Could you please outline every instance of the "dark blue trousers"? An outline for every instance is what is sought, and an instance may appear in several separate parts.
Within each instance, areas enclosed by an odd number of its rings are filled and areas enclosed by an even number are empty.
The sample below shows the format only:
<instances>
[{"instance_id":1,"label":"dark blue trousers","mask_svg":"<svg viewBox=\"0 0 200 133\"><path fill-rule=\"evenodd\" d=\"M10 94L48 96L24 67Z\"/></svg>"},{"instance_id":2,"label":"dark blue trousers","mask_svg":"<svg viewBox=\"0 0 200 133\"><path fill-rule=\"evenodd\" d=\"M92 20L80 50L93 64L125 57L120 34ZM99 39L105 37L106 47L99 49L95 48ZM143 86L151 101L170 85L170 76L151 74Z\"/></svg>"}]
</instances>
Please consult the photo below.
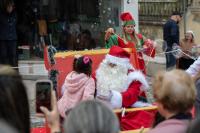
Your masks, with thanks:
<instances>
[{"instance_id":1,"label":"dark blue trousers","mask_svg":"<svg viewBox=\"0 0 200 133\"><path fill-rule=\"evenodd\" d=\"M0 64L7 64L13 66L17 66L17 44L16 40L0 40Z\"/></svg>"}]
</instances>

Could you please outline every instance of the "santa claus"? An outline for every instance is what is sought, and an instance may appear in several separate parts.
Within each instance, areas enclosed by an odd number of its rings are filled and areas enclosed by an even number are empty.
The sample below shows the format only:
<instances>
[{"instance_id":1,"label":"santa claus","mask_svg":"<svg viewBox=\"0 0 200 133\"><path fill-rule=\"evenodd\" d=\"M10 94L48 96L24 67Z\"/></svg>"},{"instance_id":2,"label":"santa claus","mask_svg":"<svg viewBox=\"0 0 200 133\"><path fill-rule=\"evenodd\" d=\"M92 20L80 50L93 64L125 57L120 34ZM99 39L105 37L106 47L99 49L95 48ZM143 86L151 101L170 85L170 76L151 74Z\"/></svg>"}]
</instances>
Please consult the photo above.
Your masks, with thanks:
<instances>
[{"instance_id":1,"label":"santa claus","mask_svg":"<svg viewBox=\"0 0 200 133\"><path fill-rule=\"evenodd\" d=\"M142 102L138 102L138 97L140 96L144 96L143 92L147 90L149 87L148 83L144 76L142 72L134 70L134 69L130 62L130 55L127 51L122 48L118 46L112 46L109 52L99 66L99 67L96 72L96 81L97 93L96 98L99 100L104 102L114 109L124 107L144 106L148 106L150 104L146 104Z\"/></svg>"}]
</instances>

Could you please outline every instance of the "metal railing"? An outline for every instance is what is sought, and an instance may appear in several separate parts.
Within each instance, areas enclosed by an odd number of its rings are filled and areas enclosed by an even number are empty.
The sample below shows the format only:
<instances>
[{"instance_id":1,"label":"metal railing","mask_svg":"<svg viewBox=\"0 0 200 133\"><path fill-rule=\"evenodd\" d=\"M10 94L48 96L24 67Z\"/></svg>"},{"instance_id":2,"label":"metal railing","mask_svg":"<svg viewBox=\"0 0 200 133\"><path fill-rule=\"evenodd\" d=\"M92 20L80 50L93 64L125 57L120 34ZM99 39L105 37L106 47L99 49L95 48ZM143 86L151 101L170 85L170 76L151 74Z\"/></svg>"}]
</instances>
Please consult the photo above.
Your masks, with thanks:
<instances>
[{"instance_id":1,"label":"metal railing","mask_svg":"<svg viewBox=\"0 0 200 133\"><path fill-rule=\"evenodd\" d=\"M184 0L139 0L139 20L140 22L153 23L164 23L169 17L173 11L180 11L178 12L184 13ZM186 8L192 4L192 0L186 0Z\"/></svg>"}]
</instances>

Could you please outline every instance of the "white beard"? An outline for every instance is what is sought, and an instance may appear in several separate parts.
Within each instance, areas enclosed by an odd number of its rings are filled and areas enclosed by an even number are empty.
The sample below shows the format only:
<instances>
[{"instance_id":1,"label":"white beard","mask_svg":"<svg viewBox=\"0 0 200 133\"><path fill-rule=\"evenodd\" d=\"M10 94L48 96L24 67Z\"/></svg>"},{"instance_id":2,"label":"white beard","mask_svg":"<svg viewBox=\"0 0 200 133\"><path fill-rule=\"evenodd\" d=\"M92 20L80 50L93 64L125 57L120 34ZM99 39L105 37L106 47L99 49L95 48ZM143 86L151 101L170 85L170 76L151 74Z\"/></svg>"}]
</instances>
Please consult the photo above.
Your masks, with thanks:
<instances>
[{"instance_id":1,"label":"white beard","mask_svg":"<svg viewBox=\"0 0 200 133\"><path fill-rule=\"evenodd\" d=\"M97 86L97 91L102 94L105 95L109 95L109 92L110 90L114 90L120 92L124 92L128 87L128 77L127 72L128 74L128 68L123 67L118 65L113 67L113 68L109 66L106 62L103 61L100 65L98 69L97 70L96 74Z\"/></svg>"}]
</instances>

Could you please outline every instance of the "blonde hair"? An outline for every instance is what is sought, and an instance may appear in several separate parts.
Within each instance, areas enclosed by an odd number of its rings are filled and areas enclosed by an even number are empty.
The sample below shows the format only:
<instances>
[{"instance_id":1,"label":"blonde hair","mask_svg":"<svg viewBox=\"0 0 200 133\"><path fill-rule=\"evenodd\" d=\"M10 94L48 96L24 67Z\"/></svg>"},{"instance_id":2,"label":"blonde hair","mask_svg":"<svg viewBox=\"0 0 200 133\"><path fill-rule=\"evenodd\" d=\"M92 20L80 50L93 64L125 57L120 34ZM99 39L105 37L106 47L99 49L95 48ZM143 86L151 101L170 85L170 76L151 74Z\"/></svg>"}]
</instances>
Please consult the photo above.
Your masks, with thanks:
<instances>
[{"instance_id":1,"label":"blonde hair","mask_svg":"<svg viewBox=\"0 0 200 133\"><path fill-rule=\"evenodd\" d=\"M173 71L165 72L159 72L155 77L153 81L153 91L155 99L162 104L165 109L171 112L182 113L186 112L192 108L195 101L196 96L196 92L193 80L192 79L187 73L181 70L171 70Z\"/></svg>"}]
</instances>

